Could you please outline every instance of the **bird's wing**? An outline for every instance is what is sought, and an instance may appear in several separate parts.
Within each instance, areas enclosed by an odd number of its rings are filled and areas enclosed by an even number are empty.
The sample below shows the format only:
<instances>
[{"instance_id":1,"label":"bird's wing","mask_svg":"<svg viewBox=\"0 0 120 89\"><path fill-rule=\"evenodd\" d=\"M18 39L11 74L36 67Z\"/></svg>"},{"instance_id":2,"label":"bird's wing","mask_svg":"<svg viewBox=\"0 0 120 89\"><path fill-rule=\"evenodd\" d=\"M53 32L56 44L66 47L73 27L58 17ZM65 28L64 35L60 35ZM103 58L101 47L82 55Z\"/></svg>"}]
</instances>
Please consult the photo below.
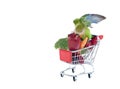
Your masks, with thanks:
<instances>
[{"instance_id":1,"label":"bird's wing","mask_svg":"<svg viewBox=\"0 0 120 89\"><path fill-rule=\"evenodd\" d=\"M88 27L90 27L92 23L97 23L107 18L103 16L98 14L86 14L81 17L81 18L84 24Z\"/></svg>"}]
</instances>

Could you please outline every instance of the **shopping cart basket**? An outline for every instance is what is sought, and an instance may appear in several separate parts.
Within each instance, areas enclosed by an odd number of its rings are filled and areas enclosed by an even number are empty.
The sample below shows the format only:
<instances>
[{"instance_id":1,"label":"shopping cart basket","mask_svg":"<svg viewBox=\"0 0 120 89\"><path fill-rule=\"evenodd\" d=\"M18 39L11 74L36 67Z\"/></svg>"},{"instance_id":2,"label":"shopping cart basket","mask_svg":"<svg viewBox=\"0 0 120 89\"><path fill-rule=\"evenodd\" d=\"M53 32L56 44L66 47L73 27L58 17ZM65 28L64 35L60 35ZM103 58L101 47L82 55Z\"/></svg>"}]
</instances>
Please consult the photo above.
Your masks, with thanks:
<instances>
[{"instance_id":1,"label":"shopping cart basket","mask_svg":"<svg viewBox=\"0 0 120 89\"><path fill-rule=\"evenodd\" d=\"M91 45L93 46L86 47L82 49L73 51L64 50L60 49L59 52L60 56L60 60L73 66L74 67L70 67L70 66L64 70L60 72L61 77L65 76L64 75L68 76L73 77L73 81L76 81L77 77L78 76L83 74L87 74L88 76L88 78L90 78L92 73L94 72L94 69L93 64L98 48L100 43L100 39L98 40L96 45ZM84 71L77 74L73 73L75 72L76 65L81 65ZM85 68L84 64L90 65L92 68L92 70L88 72L86 72L86 68ZM66 73L66 71L69 71L67 70L71 70L72 74Z\"/></svg>"}]
</instances>

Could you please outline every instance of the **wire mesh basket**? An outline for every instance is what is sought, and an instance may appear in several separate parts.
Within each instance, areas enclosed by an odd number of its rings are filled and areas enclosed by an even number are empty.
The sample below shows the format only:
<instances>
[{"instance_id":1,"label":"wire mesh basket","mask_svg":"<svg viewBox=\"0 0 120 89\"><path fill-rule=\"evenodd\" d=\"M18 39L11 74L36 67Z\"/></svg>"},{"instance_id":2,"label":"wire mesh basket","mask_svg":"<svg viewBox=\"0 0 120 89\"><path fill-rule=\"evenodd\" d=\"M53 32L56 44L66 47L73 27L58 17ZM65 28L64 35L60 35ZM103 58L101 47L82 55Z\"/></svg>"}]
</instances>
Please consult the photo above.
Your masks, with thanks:
<instances>
[{"instance_id":1,"label":"wire mesh basket","mask_svg":"<svg viewBox=\"0 0 120 89\"><path fill-rule=\"evenodd\" d=\"M64 70L60 73L61 77L65 76L63 75L72 76L74 81L75 81L77 76L83 74L88 74L89 79L90 77L90 76L94 71L93 65L92 65L94 61L96 55L100 42L100 40L98 40L96 45L92 45L88 47L85 47L85 48L73 51L65 50L61 49L59 50L60 60L71 65L76 65L74 67L70 67ZM76 66L77 65L82 65L82 66L84 70L84 72L78 74L74 74L74 70ZM85 69L84 64L87 64L92 66L93 70L89 72L86 72L86 67ZM71 75L72 74L67 74L64 72L70 69L72 69L73 74Z\"/></svg>"}]
</instances>

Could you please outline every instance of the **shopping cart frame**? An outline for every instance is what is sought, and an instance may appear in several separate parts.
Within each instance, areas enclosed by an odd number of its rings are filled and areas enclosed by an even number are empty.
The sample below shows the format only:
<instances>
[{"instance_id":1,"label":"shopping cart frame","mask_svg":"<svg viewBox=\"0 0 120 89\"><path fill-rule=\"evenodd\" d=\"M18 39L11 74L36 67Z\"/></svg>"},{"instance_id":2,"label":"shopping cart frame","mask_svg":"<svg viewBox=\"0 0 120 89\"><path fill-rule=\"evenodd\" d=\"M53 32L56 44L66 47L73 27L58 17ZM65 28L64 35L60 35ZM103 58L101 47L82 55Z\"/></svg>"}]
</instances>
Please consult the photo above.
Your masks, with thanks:
<instances>
[{"instance_id":1,"label":"shopping cart frame","mask_svg":"<svg viewBox=\"0 0 120 89\"><path fill-rule=\"evenodd\" d=\"M87 74L88 74L88 78L91 78L91 74L94 72L94 68L93 64L98 50L100 44L100 40L98 40L96 45L91 45L93 46L86 47L82 49L73 51L67 51L71 53L81 52L83 50L87 50L89 51L79 55L83 55L81 56L84 57L84 63L79 63L78 60L76 64L75 62L77 61L65 62L63 59L62 61L69 64L69 67L64 70L60 72L60 76L63 77L64 76L68 76L73 77L73 81L76 81L78 76L80 75ZM77 66L80 65L83 69L84 71L77 74L74 74L76 66ZM88 72L86 70L85 66L86 64L90 66L91 66L92 70ZM66 73L66 71L69 71L67 70L71 70L72 74ZM72 64L74 67L71 67ZM61 57L61 54L60 55Z\"/></svg>"}]
</instances>

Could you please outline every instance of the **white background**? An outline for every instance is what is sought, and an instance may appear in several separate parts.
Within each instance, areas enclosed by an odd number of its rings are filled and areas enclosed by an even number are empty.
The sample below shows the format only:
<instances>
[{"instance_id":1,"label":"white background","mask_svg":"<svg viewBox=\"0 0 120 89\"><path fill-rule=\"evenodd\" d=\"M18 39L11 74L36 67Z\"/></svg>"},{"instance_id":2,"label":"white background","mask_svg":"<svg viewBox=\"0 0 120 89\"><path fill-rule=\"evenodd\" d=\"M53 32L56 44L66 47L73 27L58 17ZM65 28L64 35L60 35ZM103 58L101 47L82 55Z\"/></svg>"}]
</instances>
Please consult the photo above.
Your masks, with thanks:
<instances>
[{"instance_id":1,"label":"white background","mask_svg":"<svg viewBox=\"0 0 120 89\"><path fill-rule=\"evenodd\" d=\"M81 88L86 89L90 88L94 89L99 88L104 88L119 89L120 72L119 71L120 64L119 53L120 46L119 39L120 34L119 31L120 22L119 5L119 0L61 0L1 0L0 3L0 89L59 89L79 89ZM88 79L87 75L80 76L76 82L72 82L72 78L68 77L61 78L59 74L61 70L67 67L68 65L64 63L59 60L59 55L58 50L54 49L54 43L60 38L65 37L74 30L74 25L72 21L76 18L87 13L94 13L103 15L107 17L107 19L97 24L93 24L94 29L91 29L92 33L96 34L100 34L104 35L104 39L101 42L99 50L96 57L95 64L94 62L95 71L91 79Z\"/></svg>"}]
</instances>

